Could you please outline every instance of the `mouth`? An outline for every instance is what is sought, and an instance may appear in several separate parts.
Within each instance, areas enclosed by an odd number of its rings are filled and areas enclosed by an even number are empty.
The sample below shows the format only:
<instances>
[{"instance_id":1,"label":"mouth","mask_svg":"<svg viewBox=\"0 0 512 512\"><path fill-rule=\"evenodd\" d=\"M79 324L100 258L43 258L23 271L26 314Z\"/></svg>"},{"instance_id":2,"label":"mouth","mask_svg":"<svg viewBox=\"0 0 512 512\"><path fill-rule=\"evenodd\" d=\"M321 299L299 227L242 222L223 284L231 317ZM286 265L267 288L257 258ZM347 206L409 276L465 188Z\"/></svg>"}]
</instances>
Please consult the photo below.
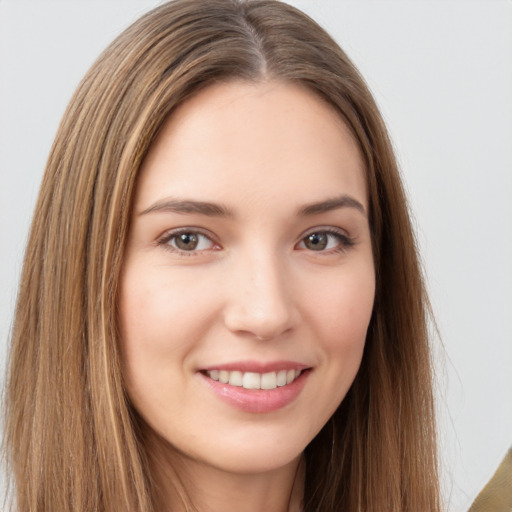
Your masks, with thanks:
<instances>
[{"instance_id":1,"label":"mouth","mask_svg":"<svg viewBox=\"0 0 512 512\"><path fill-rule=\"evenodd\" d=\"M297 399L306 385L309 376L313 370L312 366L291 361L275 361L266 363L255 361L239 361L204 368L198 371L206 385L219 398L232 407L247 413L271 413L292 405Z\"/></svg>"},{"instance_id":2,"label":"mouth","mask_svg":"<svg viewBox=\"0 0 512 512\"><path fill-rule=\"evenodd\" d=\"M203 370L201 373L210 379L221 383L236 387L240 387L249 390L271 390L289 385L299 378L302 373L308 370L307 368L293 368L291 369L283 369L262 373L238 370L229 370L219 369Z\"/></svg>"}]
</instances>

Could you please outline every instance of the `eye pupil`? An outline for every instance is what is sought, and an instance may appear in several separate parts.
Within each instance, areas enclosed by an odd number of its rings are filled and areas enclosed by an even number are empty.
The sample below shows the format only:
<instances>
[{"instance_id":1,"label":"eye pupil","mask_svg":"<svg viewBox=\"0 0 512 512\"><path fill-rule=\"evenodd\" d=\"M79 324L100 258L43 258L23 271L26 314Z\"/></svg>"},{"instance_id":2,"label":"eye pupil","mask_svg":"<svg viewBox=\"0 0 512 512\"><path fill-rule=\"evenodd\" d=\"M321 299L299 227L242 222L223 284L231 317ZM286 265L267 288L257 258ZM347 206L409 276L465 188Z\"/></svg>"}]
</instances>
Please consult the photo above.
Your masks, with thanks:
<instances>
[{"instance_id":1,"label":"eye pupil","mask_svg":"<svg viewBox=\"0 0 512 512\"><path fill-rule=\"evenodd\" d=\"M176 245L179 249L187 251L188 250L193 250L197 247L198 243L198 235L191 233L182 233L177 236L175 241Z\"/></svg>"},{"instance_id":2,"label":"eye pupil","mask_svg":"<svg viewBox=\"0 0 512 512\"><path fill-rule=\"evenodd\" d=\"M323 250L327 246L328 240L328 236L324 233L312 233L306 237L305 242L306 248L317 251Z\"/></svg>"}]
</instances>

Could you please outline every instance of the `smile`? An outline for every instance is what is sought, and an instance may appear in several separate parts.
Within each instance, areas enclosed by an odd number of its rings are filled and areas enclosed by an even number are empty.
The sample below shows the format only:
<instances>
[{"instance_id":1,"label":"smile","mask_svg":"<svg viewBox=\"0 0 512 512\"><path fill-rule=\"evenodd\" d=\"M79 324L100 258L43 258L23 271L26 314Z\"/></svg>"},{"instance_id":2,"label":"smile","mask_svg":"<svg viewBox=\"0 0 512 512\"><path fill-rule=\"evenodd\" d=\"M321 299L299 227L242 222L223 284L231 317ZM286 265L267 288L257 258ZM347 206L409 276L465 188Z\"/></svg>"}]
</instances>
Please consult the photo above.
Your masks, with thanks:
<instances>
[{"instance_id":1,"label":"smile","mask_svg":"<svg viewBox=\"0 0 512 512\"><path fill-rule=\"evenodd\" d=\"M295 381L301 374L303 370L297 369L284 369L265 373L247 372L243 372L239 370L230 371L226 370L214 370L205 371L205 374L211 379L231 386L240 387L251 390L270 390L288 385Z\"/></svg>"}]
</instances>

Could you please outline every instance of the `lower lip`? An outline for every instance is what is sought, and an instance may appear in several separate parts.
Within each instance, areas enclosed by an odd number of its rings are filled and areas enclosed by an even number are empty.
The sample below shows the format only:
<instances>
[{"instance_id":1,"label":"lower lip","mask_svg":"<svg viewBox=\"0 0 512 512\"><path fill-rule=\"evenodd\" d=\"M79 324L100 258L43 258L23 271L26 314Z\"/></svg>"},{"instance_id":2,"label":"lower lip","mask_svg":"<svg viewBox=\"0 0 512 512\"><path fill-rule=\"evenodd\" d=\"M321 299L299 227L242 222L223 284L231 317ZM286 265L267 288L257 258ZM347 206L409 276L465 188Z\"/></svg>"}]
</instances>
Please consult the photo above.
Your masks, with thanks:
<instances>
[{"instance_id":1,"label":"lower lip","mask_svg":"<svg viewBox=\"0 0 512 512\"><path fill-rule=\"evenodd\" d=\"M242 387L234 386L216 381L201 373L200 374L207 384L221 400L236 408L245 412L258 413L269 413L283 408L295 401L303 389L310 372L310 370L305 370L290 384L270 390L250 390Z\"/></svg>"}]
</instances>

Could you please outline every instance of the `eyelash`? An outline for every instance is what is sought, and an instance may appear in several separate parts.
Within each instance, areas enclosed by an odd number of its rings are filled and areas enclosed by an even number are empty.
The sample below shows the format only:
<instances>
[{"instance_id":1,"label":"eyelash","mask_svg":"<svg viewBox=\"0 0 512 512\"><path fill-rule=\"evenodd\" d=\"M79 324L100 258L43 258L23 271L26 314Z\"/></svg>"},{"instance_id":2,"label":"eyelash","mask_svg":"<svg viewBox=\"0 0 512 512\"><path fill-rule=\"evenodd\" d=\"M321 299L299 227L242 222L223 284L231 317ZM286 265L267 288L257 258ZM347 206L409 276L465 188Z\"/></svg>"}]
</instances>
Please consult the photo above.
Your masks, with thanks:
<instances>
[{"instance_id":1,"label":"eyelash","mask_svg":"<svg viewBox=\"0 0 512 512\"><path fill-rule=\"evenodd\" d=\"M184 234L195 235L206 238L208 240L214 245L216 245L216 243L211 235L205 233L197 228L190 228L186 227L170 231L161 236L157 241L157 244L165 250L184 256L196 256L208 249L198 250L192 250L188 251L179 249L178 247L174 247L169 244L172 240Z\"/></svg>"},{"instance_id":2,"label":"eyelash","mask_svg":"<svg viewBox=\"0 0 512 512\"><path fill-rule=\"evenodd\" d=\"M174 239L183 234L197 235L208 239L212 244L217 245L211 235L207 234L196 228L190 228L186 227L168 232L163 235L157 240L157 244L165 250L185 256L199 256L203 251L211 249L194 250L186 251L170 245L169 242ZM342 232L332 228L321 228L321 227L310 231L303 235L297 244L303 244L307 238L315 234L319 235L323 234L328 236L335 237L338 241L339 246L332 249L316 251L310 250L313 253L317 252L320 254L327 255L345 252L355 245L355 240L349 236ZM309 250L306 246L303 250Z\"/></svg>"},{"instance_id":3,"label":"eyelash","mask_svg":"<svg viewBox=\"0 0 512 512\"><path fill-rule=\"evenodd\" d=\"M301 239L299 243L303 243L310 236L316 234L323 234L334 237L338 240L339 245L335 248L324 251L318 251L318 253L326 255L346 252L355 245L355 239L349 236L343 232L332 228L324 228L320 227L312 230L305 234ZM311 250L311 252L317 252L312 250Z\"/></svg>"}]
</instances>

